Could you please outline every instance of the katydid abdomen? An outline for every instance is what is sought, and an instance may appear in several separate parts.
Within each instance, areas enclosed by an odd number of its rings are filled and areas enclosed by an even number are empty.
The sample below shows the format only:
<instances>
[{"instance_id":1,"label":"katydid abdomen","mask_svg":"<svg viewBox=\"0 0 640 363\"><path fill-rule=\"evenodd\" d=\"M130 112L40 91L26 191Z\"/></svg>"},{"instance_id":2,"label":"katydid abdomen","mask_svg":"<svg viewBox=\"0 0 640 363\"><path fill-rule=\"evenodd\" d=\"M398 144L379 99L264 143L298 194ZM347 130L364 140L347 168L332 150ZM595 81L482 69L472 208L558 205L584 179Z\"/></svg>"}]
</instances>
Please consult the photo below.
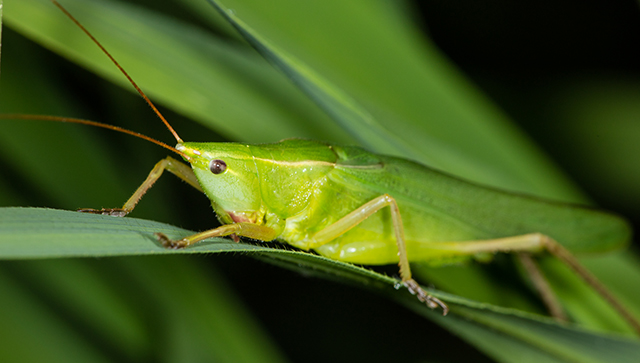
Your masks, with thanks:
<instances>
[{"instance_id":1,"label":"katydid abdomen","mask_svg":"<svg viewBox=\"0 0 640 363\"><path fill-rule=\"evenodd\" d=\"M625 220L617 216L593 209L514 194L481 186L461 180L416 163L397 158L368 154L379 159L379 168L354 168L350 166L341 166L341 159L327 177L331 181L330 188L336 188L336 195L356 192L360 199L347 197L332 203L336 214L345 214L350 209L384 193L391 195L398 203L404 225L408 256L410 260L439 264L461 260L464 256L443 246L437 246L443 242L468 241L499 238L534 233L542 233L556 240L574 254L604 252L623 247L630 241L631 229ZM384 264L398 261L389 210L381 210L333 242L317 249L318 253L337 259L366 264ZM355 154L368 152L355 148L350 148ZM345 204L344 211L337 205Z\"/></svg>"}]
</instances>

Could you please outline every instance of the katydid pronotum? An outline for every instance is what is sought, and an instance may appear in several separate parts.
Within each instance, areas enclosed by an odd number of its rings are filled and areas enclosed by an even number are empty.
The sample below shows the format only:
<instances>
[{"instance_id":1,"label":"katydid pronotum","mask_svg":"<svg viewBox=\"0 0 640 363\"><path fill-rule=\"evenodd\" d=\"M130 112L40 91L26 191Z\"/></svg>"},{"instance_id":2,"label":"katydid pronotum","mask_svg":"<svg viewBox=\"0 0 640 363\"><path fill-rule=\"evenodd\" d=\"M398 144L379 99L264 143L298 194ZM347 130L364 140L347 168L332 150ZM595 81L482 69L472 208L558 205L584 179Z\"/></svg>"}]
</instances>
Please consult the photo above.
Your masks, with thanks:
<instances>
[{"instance_id":1,"label":"katydid pronotum","mask_svg":"<svg viewBox=\"0 0 640 363\"><path fill-rule=\"evenodd\" d=\"M276 240L338 260L369 265L399 263L402 283L428 306L448 311L446 304L425 292L412 278L409 263L415 261L439 261L462 262L487 253L512 252L521 254L523 262L532 271L537 271L528 255L547 251L566 263L592 286L640 332L640 324L569 252L607 251L629 241L631 231L624 220L604 212L507 193L466 182L410 161L371 153L356 147L347 147L306 140L286 140L276 144L250 145L231 143L184 143L149 100L102 46L96 42L122 71L172 132L178 143L175 148L153 140L183 157L191 167L168 156L155 165L149 176L122 208L106 209L84 209L83 212L123 216L131 212L144 194L166 169L207 195L223 226L178 240L172 240L161 234L156 235L166 248L183 248L208 238L219 236L246 237L264 241ZM17 118L44 119L89 124L129 133L150 140L144 136L111 126L77 119L22 115ZM551 291L539 277L537 282L544 298L553 302ZM557 304L549 301L550 309L560 315ZM76 23L95 40L76 20L54 1Z\"/></svg>"}]
</instances>

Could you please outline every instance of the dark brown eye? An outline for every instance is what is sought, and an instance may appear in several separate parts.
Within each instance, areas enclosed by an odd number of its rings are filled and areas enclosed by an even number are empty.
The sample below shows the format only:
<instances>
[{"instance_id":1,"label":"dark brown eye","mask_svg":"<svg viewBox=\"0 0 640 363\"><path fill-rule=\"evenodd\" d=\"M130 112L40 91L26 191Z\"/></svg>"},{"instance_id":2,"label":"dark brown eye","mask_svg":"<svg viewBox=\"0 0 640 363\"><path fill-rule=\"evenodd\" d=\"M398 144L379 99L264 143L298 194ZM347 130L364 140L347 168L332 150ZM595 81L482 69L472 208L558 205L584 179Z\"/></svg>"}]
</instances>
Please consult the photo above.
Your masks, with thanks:
<instances>
[{"instance_id":1,"label":"dark brown eye","mask_svg":"<svg viewBox=\"0 0 640 363\"><path fill-rule=\"evenodd\" d=\"M222 160L217 159L215 160L211 160L209 167L210 171L214 174L219 174L223 173L226 169L227 168L227 164Z\"/></svg>"}]
</instances>

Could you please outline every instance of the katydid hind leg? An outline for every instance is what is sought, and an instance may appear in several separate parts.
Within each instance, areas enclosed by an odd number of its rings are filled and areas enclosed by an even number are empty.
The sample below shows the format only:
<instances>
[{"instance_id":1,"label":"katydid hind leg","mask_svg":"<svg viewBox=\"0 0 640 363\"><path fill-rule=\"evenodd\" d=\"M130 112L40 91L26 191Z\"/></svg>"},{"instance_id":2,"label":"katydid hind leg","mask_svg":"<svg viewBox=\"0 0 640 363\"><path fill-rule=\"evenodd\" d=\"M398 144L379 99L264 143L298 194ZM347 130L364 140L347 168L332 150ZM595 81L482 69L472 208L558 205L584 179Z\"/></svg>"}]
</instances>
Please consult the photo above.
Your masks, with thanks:
<instances>
[{"instance_id":1,"label":"katydid hind leg","mask_svg":"<svg viewBox=\"0 0 640 363\"><path fill-rule=\"evenodd\" d=\"M555 240L547 236L540 233L532 233L530 234L487 240L451 242L438 243L439 248L450 250L459 253L467 254L471 255L484 252L517 252L537 253L546 251L561 261L569 267L588 284L620 314L637 333L640 334L640 322L611 292L566 249Z\"/></svg>"},{"instance_id":2,"label":"katydid hind leg","mask_svg":"<svg viewBox=\"0 0 640 363\"><path fill-rule=\"evenodd\" d=\"M202 192L202 190L192 170L189 166L170 157L166 157L156 164L149 174L146 179L136 190L121 208L84 209L78 209L78 212L107 215L122 217L127 215L132 211L143 196L155 183L166 170L172 173L193 187Z\"/></svg>"},{"instance_id":3,"label":"katydid hind leg","mask_svg":"<svg viewBox=\"0 0 640 363\"><path fill-rule=\"evenodd\" d=\"M517 253L517 257L521 265L526 271L533 286L537 291L540 296L550 315L559 321L568 321L565 311L556 295L542 272L534 260L531 254L527 253Z\"/></svg>"},{"instance_id":4,"label":"katydid hind leg","mask_svg":"<svg viewBox=\"0 0 640 363\"><path fill-rule=\"evenodd\" d=\"M442 308L444 316L448 313L448 306L440 300L432 296L422 289L418 283L412 277L408 256L407 255L403 223L397 203L394 198L387 194L383 194L358 208L339 220L315 234L308 243L307 248L314 249L330 242L365 220L369 217L383 208L388 207L390 208L398 251L400 275L404 286L421 301L427 304L430 308L434 309L438 307Z\"/></svg>"}]
</instances>

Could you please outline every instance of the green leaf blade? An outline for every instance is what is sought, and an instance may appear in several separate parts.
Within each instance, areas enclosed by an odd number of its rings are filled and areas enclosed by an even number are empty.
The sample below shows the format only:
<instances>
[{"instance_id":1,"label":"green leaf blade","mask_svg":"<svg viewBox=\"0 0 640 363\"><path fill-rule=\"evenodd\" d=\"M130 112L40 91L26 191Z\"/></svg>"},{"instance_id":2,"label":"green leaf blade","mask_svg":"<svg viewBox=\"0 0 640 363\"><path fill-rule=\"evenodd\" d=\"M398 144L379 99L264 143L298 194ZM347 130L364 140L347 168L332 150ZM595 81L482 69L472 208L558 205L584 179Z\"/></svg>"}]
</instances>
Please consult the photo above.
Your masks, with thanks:
<instances>
[{"instance_id":1,"label":"green leaf blade","mask_svg":"<svg viewBox=\"0 0 640 363\"><path fill-rule=\"evenodd\" d=\"M9 259L34 258L87 257L146 255L180 253L249 251L256 250L270 250L265 247L260 247L242 243L236 244L227 239L218 238L207 241L192 248L174 251L162 247L153 233L163 233L173 239L181 238L194 233L193 232L159 222L130 218L122 218L89 214L60 210L33 208L0 208L0 229L2 233L0 240L0 258Z\"/></svg>"}]
</instances>

